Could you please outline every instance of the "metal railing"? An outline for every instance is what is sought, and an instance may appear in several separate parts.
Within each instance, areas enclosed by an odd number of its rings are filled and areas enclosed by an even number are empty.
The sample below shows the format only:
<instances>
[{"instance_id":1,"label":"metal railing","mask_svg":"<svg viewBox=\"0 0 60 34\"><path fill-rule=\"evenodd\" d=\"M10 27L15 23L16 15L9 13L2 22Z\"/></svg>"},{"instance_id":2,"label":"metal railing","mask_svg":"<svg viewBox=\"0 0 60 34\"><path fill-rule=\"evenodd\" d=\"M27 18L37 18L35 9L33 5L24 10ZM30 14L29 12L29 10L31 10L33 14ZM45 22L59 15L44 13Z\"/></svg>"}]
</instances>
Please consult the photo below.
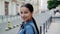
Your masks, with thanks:
<instances>
[{"instance_id":1,"label":"metal railing","mask_svg":"<svg viewBox=\"0 0 60 34\"><path fill-rule=\"evenodd\" d=\"M52 21L52 13L47 11L48 12L43 12L39 14L36 14L33 16L38 24L38 25L40 29L38 30L40 30L40 34L45 34L47 32Z\"/></svg>"}]
</instances>

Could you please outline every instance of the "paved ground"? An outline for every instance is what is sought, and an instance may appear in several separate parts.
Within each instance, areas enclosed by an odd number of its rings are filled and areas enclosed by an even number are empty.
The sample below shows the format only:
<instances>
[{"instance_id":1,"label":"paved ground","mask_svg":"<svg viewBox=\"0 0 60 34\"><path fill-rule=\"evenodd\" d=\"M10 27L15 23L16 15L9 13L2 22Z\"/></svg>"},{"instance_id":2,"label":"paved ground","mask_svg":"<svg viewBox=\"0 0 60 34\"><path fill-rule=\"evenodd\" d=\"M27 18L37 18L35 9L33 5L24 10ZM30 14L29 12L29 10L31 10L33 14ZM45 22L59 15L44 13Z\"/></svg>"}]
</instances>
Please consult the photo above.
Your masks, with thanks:
<instances>
[{"instance_id":1,"label":"paved ground","mask_svg":"<svg viewBox=\"0 0 60 34\"><path fill-rule=\"evenodd\" d=\"M60 34L60 23L52 23L47 33L45 34Z\"/></svg>"},{"instance_id":2,"label":"paved ground","mask_svg":"<svg viewBox=\"0 0 60 34\"><path fill-rule=\"evenodd\" d=\"M20 28L21 27L17 27L8 31L5 31L5 29L6 29L8 24L6 19L6 22L2 23L0 23L0 34L17 34ZM14 16L12 20L12 17L10 21L11 23L10 22L11 26L19 24L21 21L18 16L15 20ZM5 20L4 19L4 21L5 21Z\"/></svg>"},{"instance_id":3,"label":"paved ground","mask_svg":"<svg viewBox=\"0 0 60 34\"><path fill-rule=\"evenodd\" d=\"M53 19L53 22L52 22L50 27L49 28L47 33L45 34L60 34L60 18ZM56 14L57 16L59 15L57 14Z\"/></svg>"}]
</instances>

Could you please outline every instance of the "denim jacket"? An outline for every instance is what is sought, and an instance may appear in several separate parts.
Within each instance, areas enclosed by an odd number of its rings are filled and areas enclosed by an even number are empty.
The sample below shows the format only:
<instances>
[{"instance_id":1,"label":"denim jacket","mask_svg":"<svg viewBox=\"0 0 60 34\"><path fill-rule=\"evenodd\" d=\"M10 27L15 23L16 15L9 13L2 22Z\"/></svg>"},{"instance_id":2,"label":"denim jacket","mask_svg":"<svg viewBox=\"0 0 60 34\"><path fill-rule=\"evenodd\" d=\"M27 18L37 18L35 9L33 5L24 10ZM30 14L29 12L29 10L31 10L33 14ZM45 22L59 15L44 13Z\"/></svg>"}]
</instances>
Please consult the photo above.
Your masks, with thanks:
<instances>
[{"instance_id":1,"label":"denim jacket","mask_svg":"<svg viewBox=\"0 0 60 34\"><path fill-rule=\"evenodd\" d=\"M37 31L32 20L28 21L25 25L23 22L23 25L20 29L18 33L19 34L35 34L33 33L37 34ZM29 24L30 24L30 25L29 26ZM34 30L34 31L33 32L33 30Z\"/></svg>"}]
</instances>

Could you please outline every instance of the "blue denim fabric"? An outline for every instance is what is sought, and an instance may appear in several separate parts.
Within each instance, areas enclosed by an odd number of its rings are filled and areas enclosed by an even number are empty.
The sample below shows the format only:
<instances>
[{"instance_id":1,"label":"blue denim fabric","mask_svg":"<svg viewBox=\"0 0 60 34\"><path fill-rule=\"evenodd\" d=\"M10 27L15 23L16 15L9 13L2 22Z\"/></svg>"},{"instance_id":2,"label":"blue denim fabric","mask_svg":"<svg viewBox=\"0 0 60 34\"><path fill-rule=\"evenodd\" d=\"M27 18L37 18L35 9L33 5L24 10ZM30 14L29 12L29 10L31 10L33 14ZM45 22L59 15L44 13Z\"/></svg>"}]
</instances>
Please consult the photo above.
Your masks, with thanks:
<instances>
[{"instance_id":1,"label":"blue denim fabric","mask_svg":"<svg viewBox=\"0 0 60 34\"><path fill-rule=\"evenodd\" d=\"M35 34L37 34L37 31L32 20L28 21L26 24L22 25L25 27L24 28L19 30L18 34L30 34L34 34L35 31ZM34 27L34 32L33 30ZM30 26L31 24L32 26ZM33 28L31 27L33 26ZM29 26L29 24L30 24L30 25ZM24 32L25 32L26 33L24 33Z\"/></svg>"}]
</instances>

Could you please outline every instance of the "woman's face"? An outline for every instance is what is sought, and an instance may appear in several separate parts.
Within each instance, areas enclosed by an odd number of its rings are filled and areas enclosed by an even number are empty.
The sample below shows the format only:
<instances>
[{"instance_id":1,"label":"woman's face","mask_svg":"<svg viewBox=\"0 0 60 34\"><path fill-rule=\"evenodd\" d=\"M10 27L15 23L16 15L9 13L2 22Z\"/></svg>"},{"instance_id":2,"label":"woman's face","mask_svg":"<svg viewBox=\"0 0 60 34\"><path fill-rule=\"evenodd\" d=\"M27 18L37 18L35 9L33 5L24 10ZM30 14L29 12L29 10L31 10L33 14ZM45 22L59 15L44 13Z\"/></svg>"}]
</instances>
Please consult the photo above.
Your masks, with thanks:
<instances>
[{"instance_id":1,"label":"woman's face","mask_svg":"<svg viewBox=\"0 0 60 34\"><path fill-rule=\"evenodd\" d=\"M32 14L29 10L29 9L25 7L21 7L20 11L21 9L20 14L20 15L24 22L26 22L31 19L32 19Z\"/></svg>"}]
</instances>

